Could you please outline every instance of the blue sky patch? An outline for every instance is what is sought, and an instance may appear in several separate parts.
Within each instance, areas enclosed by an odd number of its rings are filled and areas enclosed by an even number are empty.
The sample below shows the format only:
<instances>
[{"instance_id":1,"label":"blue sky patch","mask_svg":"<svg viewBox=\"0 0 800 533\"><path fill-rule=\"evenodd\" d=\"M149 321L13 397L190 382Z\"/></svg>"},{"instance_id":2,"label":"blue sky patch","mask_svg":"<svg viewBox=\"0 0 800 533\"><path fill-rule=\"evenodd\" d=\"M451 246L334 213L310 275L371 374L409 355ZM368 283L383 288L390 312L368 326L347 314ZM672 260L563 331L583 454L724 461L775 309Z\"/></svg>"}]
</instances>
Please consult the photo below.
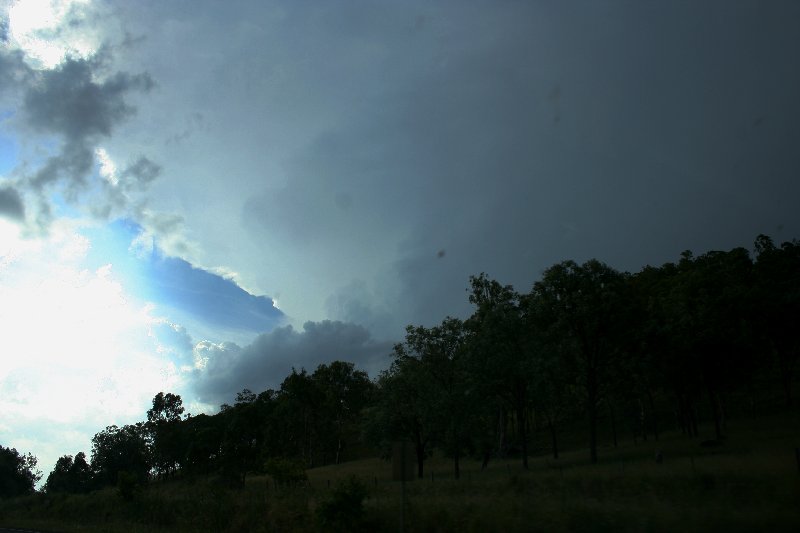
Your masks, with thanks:
<instances>
[{"instance_id":1,"label":"blue sky patch","mask_svg":"<svg viewBox=\"0 0 800 533\"><path fill-rule=\"evenodd\" d=\"M285 315L274 306L271 297L253 295L238 286L234 281L193 266L185 260L164 256L158 249L146 256L141 256L130 249L130 243L141 231L141 227L128 220L117 220L105 227L83 231L91 242L91 249L87 257L90 269L112 263L112 271L123 283L127 292L140 299L156 303L159 315L166 311L169 319L186 326L193 335L216 330L221 339L233 331L254 334L266 332L283 323Z\"/></svg>"},{"instance_id":2,"label":"blue sky patch","mask_svg":"<svg viewBox=\"0 0 800 533\"><path fill-rule=\"evenodd\" d=\"M158 253L151 255L146 269L150 283L150 296L152 300L180 309L194 312L207 322L227 328L237 328L246 329L258 333L270 330L283 319L283 313L274 306L271 298L263 296L255 296L243 290L233 281L201 269L195 268L187 262L177 258L165 257Z\"/></svg>"}]
</instances>

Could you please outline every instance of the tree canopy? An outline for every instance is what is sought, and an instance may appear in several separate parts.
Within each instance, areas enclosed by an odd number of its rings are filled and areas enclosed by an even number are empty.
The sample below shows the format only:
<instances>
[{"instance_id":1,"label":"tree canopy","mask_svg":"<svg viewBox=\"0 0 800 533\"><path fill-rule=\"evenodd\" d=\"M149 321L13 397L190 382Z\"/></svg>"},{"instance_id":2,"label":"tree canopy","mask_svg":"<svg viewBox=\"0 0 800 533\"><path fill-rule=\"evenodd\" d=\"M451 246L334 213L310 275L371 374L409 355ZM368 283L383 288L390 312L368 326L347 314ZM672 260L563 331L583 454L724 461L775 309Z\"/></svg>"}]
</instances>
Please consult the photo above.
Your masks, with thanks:
<instances>
[{"instance_id":1,"label":"tree canopy","mask_svg":"<svg viewBox=\"0 0 800 533\"><path fill-rule=\"evenodd\" d=\"M41 478L41 474L37 469L37 459L29 453L25 454L21 454L14 448L7 448L0 445L0 498L4 498L23 495L34 491L35 485Z\"/></svg>"}]
</instances>

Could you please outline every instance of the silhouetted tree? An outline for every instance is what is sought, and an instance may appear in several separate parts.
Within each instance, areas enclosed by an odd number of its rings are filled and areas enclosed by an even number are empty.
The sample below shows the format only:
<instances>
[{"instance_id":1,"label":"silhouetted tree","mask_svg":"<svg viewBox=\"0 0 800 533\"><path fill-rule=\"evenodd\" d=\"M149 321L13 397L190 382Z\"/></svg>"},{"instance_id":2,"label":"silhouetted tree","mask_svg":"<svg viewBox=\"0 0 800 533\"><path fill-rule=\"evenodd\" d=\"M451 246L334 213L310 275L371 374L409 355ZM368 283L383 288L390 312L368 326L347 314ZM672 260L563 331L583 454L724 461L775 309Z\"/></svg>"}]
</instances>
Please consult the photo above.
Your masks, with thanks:
<instances>
[{"instance_id":1,"label":"silhouetted tree","mask_svg":"<svg viewBox=\"0 0 800 533\"><path fill-rule=\"evenodd\" d=\"M470 332L470 371L481 379L475 383L480 384L484 397L495 396L503 400L516 416L516 424L524 469L528 467L528 416L531 378L533 365L524 336L523 319L519 296L510 285L503 285L482 273L470 278L471 290L469 300L476 308L475 313L467 320L466 325ZM504 437L504 414L501 410L499 427Z\"/></svg>"},{"instance_id":2,"label":"silhouetted tree","mask_svg":"<svg viewBox=\"0 0 800 533\"><path fill-rule=\"evenodd\" d=\"M89 491L92 485L92 473L90 465L87 463L85 453L79 452L74 458L69 455L62 456L57 461L52 472L49 474L44 487L44 490L49 493L61 492L74 493L83 493Z\"/></svg>"},{"instance_id":3,"label":"silhouetted tree","mask_svg":"<svg viewBox=\"0 0 800 533\"><path fill-rule=\"evenodd\" d=\"M596 260L591 260L581 265L567 260L544 271L543 279L533 286L540 315L550 317L551 334L560 335L565 343L565 355L573 359L571 363L577 371L578 382L584 390L589 427L590 460L597 463L597 434L598 408L604 383L613 369L615 356L619 354L620 339L625 333L625 323L622 319L624 276L612 268Z\"/></svg>"},{"instance_id":4,"label":"silhouetted tree","mask_svg":"<svg viewBox=\"0 0 800 533\"><path fill-rule=\"evenodd\" d=\"M377 383L377 401L367 412L366 432L373 443L379 444L385 449L393 442L401 440L410 441L414 447L417 460L417 475L422 479L424 472L424 462L437 431L440 418L434 398L436 387L429 373L425 371L417 361L403 357L401 345L397 345L394 352L395 358L389 369L380 374Z\"/></svg>"},{"instance_id":5,"label":"silhouetted tree","mask_svg":"<svg viewBox=\"0 0 800 533\"><path fill-rule=\"evenodd\" d=\"M141 423L119 427L115 425L107 427L92 438L92 455L91 464L94 475L95 482L101 486L117 484L120 472L125 472L135 477L138 482L142 483L148 479L151 463L146 440L146 432L145 423Z\"/></svg>"},{"instance_id":6,"label":"silhouetted tree","mask_svg":"<svg viewBox=\"0 0 800 533\"><path fill-rule=\"evenodd\" d=\"M7 448L0 445L0 498L5 498L23 495L33 492L36 484L41 478L41 472L37 470L37 459L30 453L24 455L17 452L16 448Z\"/></svg>"},{"instance_id":7,"label":"silhouetted tree","mask_svg":"<svg viewBox=\"0 0 800 533\"><path fill-rule=\"evenodd\" d=\"M243 389L237 396L234 406L218 415L222 418L225 428L221 444L220 462L224 475L231 481L243 487L247 473L260 470L261 446L261 441L263 430L259 414L259 407L257 403L257 396L248 389Z\"/></svg>"},{"instance_id":8,"label":"silhouetted tree","mask_svg":"<svg viewBox=\"0 0 800 533\"><path fill-rule=\"evenodd\" d=\"M184 411L181 397L176 394L159 392L153 399L152 408L147 411L147 423L146 428L151 447L151 455L154 468L160 474L173 474L185 456L185 444L182 440L181 417Z\"/></svg>"},{"instance_id":9,"label":"silhouetted tree","mask_svg":"<svg viewBox=\"0 0 800 533\"><path fill-rule=\"evenodd\" d=\"M418 370L426 374L432 388L425 396L430 405L426 411L429 425L435 427L439 445L454 461L454 476L457 480L460 476L460 460L470 440L472 407L478 395L476 389L469 380L466 338L467 332L462 321L456 318L446 317L440 325L430 328L419 326L407 326L405 342L395 347L395 356L405 364L419 366Z\"/></svg>"},{"instance_id":10,"label":"silhouetted tree","mask_svg":"<svg viewBox=\"0 0 800 533\"><path fill-rule=\"evenodd\" d=\"M191 473L208 475L217 468L221 452L224 429L221 427L223 419L220 415L212 416L202 414L195 416L190 416L182 422L180 428L183 435L182 441L187 445L184 451L184 465Z\"/></svg>"},{"instance_id":11,"label":"silhouetted tree","mask_svg":"<svg viewBox=\"0 0 800 533\"><path fill-rule=\"evenodd\" d=\"M800 356L800 343L794 329L800 321L800 241L783 242L780 247L776 247L768 236L759 235L756 240L755 282L758 296L755 306L758 312L756 321L762 348L775 362L787 407L793 406L793 396L792 385L798 360Z\"/></svg>"},{"instance_id":12,"label":"silhouetted tree","mask_svg":"<svg viewBox=\"0 0 800 533\"><path fill-rule=\"evenodd\" d=\"M717 438L722 436L724 421L723 393L734 388L753 370L753 334L749 318L751 311L752 264L748 252L741 247L728 252L712 251L695 258L689 252L685 252L671 281L668 299L670 312L668 318L675 326L673 341L680 344L685 373L691 372L700 376L703 389L708 396Z\"/></svg>"},{"instance_id":13,"label":"silhouetted tree","mask_svg":"<svg viewBox=\"0 0 800 533\"><path fill-rule=\"evenodd\" d=\"M318 434L321 409L324 399L323 393L305 369L298 372L293 368L291 374L284 379L278 393L278 405L276 413L283 442L282 447L286 455L295 454L302 458L307 466L313 466L316 453L319 448Z\"/></svg>"},{"instance_id":14,"label":"silhouetted tree","mask_svg":"<svg viewBox=\"0 0 800 533\"><path fill-rule=\"evenodd\" d=\"M362 410L371 399L373 386L366 373L362 371L356 371L352 362L335 361L328 364L320 364L311 377L322 394L321 415L318 419L319 426L317 433L323 447L323 452L332 451L335 464L339 464L347 436L355 431L357 419Z\"/></svg>"}]
</instances>

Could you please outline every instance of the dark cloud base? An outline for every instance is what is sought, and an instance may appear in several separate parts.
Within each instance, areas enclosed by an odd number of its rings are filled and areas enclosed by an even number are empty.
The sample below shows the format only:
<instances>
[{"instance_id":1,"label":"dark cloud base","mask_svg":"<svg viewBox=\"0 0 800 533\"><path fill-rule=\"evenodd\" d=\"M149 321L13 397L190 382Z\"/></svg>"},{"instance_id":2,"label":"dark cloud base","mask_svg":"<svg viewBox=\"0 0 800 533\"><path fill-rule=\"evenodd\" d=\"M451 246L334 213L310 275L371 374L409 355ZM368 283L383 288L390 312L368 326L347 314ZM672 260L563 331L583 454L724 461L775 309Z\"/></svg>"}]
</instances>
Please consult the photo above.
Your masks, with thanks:
<instances>
[{"instance_id":1,"label":"dark cloud base","mask_svg":"<svg viewBox=\"0 0 800 533\"><path fill-rule=\"evenodd\" d=\"M20 221L24 219L25 215L25 209L21 198L17 190L11 187L0 187L0 216L4 216L13 220Z\"/></svg>"},{"instance_id":2,"label":"dark cloud base","mask_svg":"<svg viewBox=\"0 0 800 533\"><path fill-rule=\"evenodd\" d=\"M350 323L326 320L321 322L305 322L302 332L286 326L258 336L251 344L243 348L232 344L216 345L201 343L194 349L202 357L209 357L205 368L195 372L193 386L202 401L218 405L232 400L236 392L246 388L259 392L271 388L277 388L293 368L312 371L320 364L336 360L352 361L359 369L366 370L373 377L388 364L392 343L373 339L364 327Z\"/></svg>"}]
</instances>

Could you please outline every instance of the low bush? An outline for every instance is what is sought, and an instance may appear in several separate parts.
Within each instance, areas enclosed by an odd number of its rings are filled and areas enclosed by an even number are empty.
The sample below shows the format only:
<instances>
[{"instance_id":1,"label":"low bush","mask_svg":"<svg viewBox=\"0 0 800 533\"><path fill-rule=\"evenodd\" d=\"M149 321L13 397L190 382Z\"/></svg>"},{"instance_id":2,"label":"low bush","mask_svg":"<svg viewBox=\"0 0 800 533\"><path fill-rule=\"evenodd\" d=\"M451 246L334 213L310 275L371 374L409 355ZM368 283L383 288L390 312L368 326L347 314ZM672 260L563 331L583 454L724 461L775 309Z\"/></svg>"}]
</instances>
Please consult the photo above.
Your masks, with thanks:
<instances>
[{"instance_id":1,"label":"low bush","mask_svg":"<svg viewBox=\"0 0 800 533\"><path fill-rule=\"evenodd\" d=\"M322 502L317 510L317 519L320 526L323 531L345 532L360 531L364 529L364 510L363 506L364 500L368 495L368 488L355 477L353 476L333 490L330 498Z\"/></svg>"}]
</instances>

